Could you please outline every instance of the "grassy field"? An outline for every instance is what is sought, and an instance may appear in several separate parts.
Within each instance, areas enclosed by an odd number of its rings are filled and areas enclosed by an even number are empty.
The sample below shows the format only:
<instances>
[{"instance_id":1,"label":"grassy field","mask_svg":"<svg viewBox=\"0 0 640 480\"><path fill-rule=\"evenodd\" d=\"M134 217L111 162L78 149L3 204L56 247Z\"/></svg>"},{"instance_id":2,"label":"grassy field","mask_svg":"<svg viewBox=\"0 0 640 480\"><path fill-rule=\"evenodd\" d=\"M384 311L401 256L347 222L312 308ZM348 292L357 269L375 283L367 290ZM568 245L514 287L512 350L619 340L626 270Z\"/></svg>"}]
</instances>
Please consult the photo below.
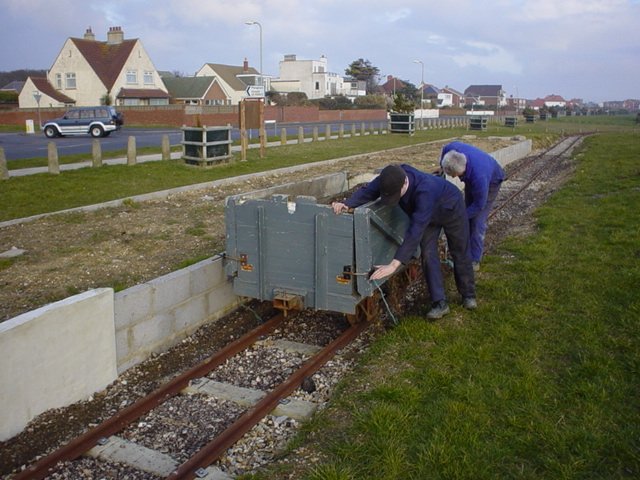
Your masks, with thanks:
<instances>
[{"instance_id":1,"label":"grassy field","mask_svg":"<svg viewBox=\"0 0 640 480\"><path fill-rule=\"evenodd\" d=\"M471 313L457 306L446 319L432 323L417 317L402 318L400 324L375 343L352 377L344 381L330 408L314 418L297 441L311 440L325 461L307 470L306 480L415 479L611 479L640 478L640 235L640 137L636 134L604 134L588 138L579 157L575 178L538 211L539 231L529 238L504 242L500 251L486 259L478 279L479 308ZM282 466L270 472L245 478L275 478L288 468Z\"/></svg>"}]
</instances>

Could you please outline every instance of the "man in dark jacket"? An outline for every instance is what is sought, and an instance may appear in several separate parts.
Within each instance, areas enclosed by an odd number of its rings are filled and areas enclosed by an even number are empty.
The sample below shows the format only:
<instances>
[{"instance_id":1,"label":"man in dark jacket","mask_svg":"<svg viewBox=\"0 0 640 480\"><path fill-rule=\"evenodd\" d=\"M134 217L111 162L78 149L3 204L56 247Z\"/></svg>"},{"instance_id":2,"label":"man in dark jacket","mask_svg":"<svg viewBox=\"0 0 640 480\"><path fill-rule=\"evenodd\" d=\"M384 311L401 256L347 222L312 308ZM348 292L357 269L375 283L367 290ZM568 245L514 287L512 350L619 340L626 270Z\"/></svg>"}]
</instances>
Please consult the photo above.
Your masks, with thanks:
<instances>
[{"instance_id":1,"label":"man in dark jacket","mask_svg":"<svg viewBox=\"0 0 640 480\"><path fill-rule=\"evenodd\" d=\"M376 280L393 274L402 264L406 264L420 245L421 258L423 271L432 302L431 308L426 317L432 319L440 318L450 312L446 298L438 249L438 239L441 229L444 229L450 251L454 261L454 275L457 288L463 299L464 307L470 309L476 308L475 283L469 250L469 225L465 210L464 199L458 187L442 178L422 172L406 164L386 166L375 179L355 192L350 198L343 202L333 202L332 207L336 214L364 204L380 197L381 203L387 205L398 205L409 216L409 224L402 243L396 252L392 261L387 265L377 266L369 279Z\"/></svg>"},{"instance_id":2,"label":"man in dark jacket","mask_svg":"<svg viewBox=\"0 0 640 480\"><path fill-rule=\"evenodd\" d=\"M440 163L445 174L454 177L458 177L465 185L464 191L467 215L469 220L470 242L470 252L474 270L479 270L484 248L484 240L487 227L487 219L504 178L504 171L496 160L489 154L473 146L460 142L453 142L448 144L443 148Z\"/></svg>"}]
</instances>

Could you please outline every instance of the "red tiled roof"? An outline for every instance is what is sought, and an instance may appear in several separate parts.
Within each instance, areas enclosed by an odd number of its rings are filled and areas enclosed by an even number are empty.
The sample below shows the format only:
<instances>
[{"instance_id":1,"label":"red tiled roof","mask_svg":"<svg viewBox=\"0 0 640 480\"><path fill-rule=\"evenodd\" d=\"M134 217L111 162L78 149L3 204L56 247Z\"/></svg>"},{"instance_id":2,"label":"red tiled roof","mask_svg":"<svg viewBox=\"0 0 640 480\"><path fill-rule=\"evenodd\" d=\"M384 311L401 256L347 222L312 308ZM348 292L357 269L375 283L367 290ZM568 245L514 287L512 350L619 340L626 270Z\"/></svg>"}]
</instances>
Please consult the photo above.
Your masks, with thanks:
<instances>
[{"instance_id":1,"label":"red tiled roof","mask_svg":"<svg viewBox=\"0 0 640 480\"><path fill-rule=\"evenodd\" d=\"M159 89L134 89L122 88L118 94L116 98L170 98L169 94Z\"/></svg>"},{"instance_id":2,"label":"red tiled roof","mask_svg":"<svg viewBox=\"0 0 640 480\"><path fill-rule=\"evenodd\" d=\"M77 102L75 100L63 94L54 88L49 82L47 78L43 77L30 77L32 82L39 91L48 96L62 103L68 104Z\"/></svg>"},{"instance_id":3,"label":"red tiled roof","mask_svg":"<svg viewBox=\"0 0 640 480\"><path fill-rule=\"evenodd\" d=\"M129 57L137 39L125 40L118 44L109 44L105 42L75 38L70 38L74 43L80 52L90 65L107 89L110 91L121 72L125 63Z\"/></svg>"}]
</instances>

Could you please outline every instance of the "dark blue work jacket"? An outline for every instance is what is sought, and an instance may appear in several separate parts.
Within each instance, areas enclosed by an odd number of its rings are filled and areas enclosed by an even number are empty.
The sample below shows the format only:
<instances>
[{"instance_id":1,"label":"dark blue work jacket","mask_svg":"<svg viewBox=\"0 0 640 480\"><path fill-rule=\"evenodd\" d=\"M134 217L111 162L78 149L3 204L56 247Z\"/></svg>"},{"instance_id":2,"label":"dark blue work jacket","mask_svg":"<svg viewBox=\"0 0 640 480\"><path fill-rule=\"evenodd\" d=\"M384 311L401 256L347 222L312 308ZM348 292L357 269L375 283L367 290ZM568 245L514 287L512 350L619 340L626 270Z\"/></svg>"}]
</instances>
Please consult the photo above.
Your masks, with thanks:
<instances>
[{"instance_id":1,"label":"dark blue work jacket","mask_svg":"<svg viewBox=\"0 0 640 480\"><path fill-rule=\"evenodd\" d=\"M402 244L393 257L403 263L407 263L415 252L426 228L429 224L442 225L452 220L451 215L458 202L462 202L462 195L458 187L443 178L422 172L407 164L402 164L401 167L407 175L409 182L408 190L400 199L399 205L408 216L410 221ZM344 202L351 209L376 199L380 196L379 183L379 178L377 177L371 182L355 192L351 197Z\"/></svg>"},{"instance_id":2,"label":"dark blue work jacket","mask_svg":"<svg viewBox=\"0 0 640 480\"><path fill-rule=\"evenodd\" d=\"M470 220L479 214L486 206L490 188L499 186L504 179L504 171L496 160L489 154L478 148L461 142L451 142L443 147L441 158L448 152L452 150L462 153L466 156L467 160L466 171L459 177L461 181L465 183L465 200L467 207L467 215Z\"/></svg>"}]
</instances>

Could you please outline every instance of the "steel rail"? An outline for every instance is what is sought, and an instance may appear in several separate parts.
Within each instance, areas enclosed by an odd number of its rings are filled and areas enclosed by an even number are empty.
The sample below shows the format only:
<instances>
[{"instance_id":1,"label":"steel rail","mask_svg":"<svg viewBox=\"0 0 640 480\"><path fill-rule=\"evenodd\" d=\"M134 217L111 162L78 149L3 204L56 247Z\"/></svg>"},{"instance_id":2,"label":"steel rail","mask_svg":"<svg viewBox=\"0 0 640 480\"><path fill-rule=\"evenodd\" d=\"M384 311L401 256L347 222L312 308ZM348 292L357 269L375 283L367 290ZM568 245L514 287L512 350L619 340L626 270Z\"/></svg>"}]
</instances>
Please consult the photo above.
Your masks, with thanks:
<instances>
[{"instance_id":1,"label":"steel rail","mask_svg":"<svg viewBox=\"0 0 640 480\"><path fill-rule=\"evenodd\" d=\"M363 321L350 327L337 338L308 361L281 384L264 397L250 409L241 416L231 425L168 476L166 480L191 479L196 478L203 469L205 469L221 456L230 447L263 418L271 412L278 404L281 399L286 397L301 384L304 379L312 374L320 368L335 355L335 352L355 339L364 329L368 327L369 323Z\"/></svg>"},{"instance_id":2,"label":"steel rail","mask_svg":"<svg viewBox=\"0 0 640 480\"><path fill-rule=\"evenodd\" d=\"M280 325L284 319L284 315L279 313L269 320L223 348L198 365L173 379L150 394L142 398L105 421L28 467L17 475L13 480L41 480L54 470L55 465L62 461L72 461L95 446L99 440L122 430L129 424L170 398L174 396L189 385L190 380L204 376L232 356L248 347L261 337Z\"/></svg>"},{"instance_id":3,"label":"steel rail","mask_svg":"<svg viewBox=\"0 0 640 480\"><path fill-rule=\"evenodd\" d=\"M498 206L493 209L488 216L487 221L493 217L507 205L518 195L524 191L536 179L547 169L547 165L546 164L536 171L529 180L513 193ZM568 146L567 146L560 152L552 156L548 161L552 161L560 157L577 143L586 133L575 137ZM537 160L546 156L548 152L558 147L561 142L559 142L543 153L533 158L531 161L527 162L526 167L532 164ZM525 167L522 167L511 173L507 179L511 179L515 173L519 173Z\"/></svg>"}]
</instances>

